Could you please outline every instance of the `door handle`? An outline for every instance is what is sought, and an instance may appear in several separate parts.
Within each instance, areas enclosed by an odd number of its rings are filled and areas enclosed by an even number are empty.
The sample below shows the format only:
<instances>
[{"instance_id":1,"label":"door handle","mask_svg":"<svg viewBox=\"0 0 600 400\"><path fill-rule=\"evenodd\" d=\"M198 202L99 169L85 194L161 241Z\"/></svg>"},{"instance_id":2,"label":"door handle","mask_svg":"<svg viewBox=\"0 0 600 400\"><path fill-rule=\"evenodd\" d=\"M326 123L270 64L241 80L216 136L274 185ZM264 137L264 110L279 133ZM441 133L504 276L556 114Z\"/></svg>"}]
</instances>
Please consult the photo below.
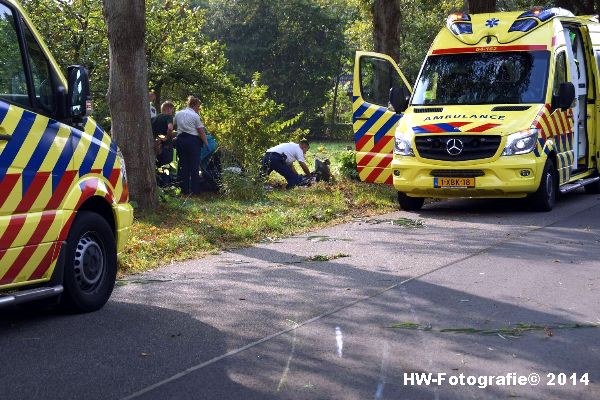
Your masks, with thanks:
<instances>
[{"instance_id":1,"label":"door handle","mask_svg":"<svg viewBox=\"0 0 600 400\"><path fill-rule=\"evenodd\" d=\"M0 141L7 141L11 140L12 136L13 135L1 134L0 135Z\"/></svg>"}]
</instances>

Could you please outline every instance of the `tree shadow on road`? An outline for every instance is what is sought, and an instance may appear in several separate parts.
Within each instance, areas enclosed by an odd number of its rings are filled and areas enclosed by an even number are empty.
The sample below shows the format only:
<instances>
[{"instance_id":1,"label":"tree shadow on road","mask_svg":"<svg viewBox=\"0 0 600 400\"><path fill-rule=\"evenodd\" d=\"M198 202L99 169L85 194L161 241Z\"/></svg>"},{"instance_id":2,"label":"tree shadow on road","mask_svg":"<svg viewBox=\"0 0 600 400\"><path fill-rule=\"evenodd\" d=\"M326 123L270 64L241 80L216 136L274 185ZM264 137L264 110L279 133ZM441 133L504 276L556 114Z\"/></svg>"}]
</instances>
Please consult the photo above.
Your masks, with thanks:
<instances>
[{"instance_id":1,"label":"tree shadow on road","mask_svg":"<svg viewBox=\"0 0 600 400\"><path fill-rule=\"evenodd\" d=\"M111 301L101 310L94 313L78 315L64 315L57 312L24 310L13 308L0 311L0 352L6 364L0 376L0 391L2 399L103 399L117 399L125 397L192 367L226 353L224 337L218 330L184 313L165 308ZM225 362L221 361L138 397L142 399L214 399L224 392L233 393L244 399L269 399L268 395L243 387L229 379ZM181 383L191 379L192 387Z\"/></svg>"}]
</instances>

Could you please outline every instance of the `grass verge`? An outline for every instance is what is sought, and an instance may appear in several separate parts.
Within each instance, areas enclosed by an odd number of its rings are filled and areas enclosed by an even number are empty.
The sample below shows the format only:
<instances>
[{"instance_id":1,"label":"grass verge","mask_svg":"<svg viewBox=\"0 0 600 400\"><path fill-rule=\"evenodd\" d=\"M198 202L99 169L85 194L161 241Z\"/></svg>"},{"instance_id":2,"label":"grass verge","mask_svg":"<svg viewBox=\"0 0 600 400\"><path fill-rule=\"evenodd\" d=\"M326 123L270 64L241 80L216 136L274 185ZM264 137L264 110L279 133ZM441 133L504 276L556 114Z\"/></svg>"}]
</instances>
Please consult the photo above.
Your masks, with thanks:
<instances>
[{"instance_id":1,"label":"grass verge","mask_svg":"<svg viewBox=\"0 0 600 400\"><path fill-rule=\"evenodd\" d=\"M249 245L261 241L285 237L356 218L396 210L395 191L390 186L366 184L337 178L337 182L332 184L319 183L308 188L297 188L289 191L277 190L270 192L262 200L250 201L232 200L217 194L208 194L197 197L168 197L157 209L150 212L137 212L128 246L119 258L121 274L140 272L176 261L200 257L226 249ZM336 152L348 144L335 144L317 143L311 145L311 151L322 158L330 158L334 167Z\"/></svg>"}]
</instances>

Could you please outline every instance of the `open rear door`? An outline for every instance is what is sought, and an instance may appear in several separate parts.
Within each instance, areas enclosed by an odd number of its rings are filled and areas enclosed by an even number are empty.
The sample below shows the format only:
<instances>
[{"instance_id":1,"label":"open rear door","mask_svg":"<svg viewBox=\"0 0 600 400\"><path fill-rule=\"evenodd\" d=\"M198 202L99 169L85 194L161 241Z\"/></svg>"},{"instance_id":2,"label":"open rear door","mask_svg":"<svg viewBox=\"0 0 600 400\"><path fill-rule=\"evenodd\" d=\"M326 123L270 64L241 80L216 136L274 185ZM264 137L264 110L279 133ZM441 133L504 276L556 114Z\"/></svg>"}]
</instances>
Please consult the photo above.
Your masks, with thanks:
<instances>
[{"instance_id":1,"label":"open rear door","mask_svg":"<svg viewBox=\"0 0 600 400\"><path fill-rule=\"evenodd\" d=\"M406 106L398 106L398 101L394 102L397 110L390 105L390 92L394 93L397 101L399 95L406 101L412 92L410 85L392 58L384 54L365 52L356 52L353 85L353 127L356 150L357 167L361 181L368 182L392 184L392 172L390 167L393 155L394 133L397 124Z\"/></svg>"}]
</instances>

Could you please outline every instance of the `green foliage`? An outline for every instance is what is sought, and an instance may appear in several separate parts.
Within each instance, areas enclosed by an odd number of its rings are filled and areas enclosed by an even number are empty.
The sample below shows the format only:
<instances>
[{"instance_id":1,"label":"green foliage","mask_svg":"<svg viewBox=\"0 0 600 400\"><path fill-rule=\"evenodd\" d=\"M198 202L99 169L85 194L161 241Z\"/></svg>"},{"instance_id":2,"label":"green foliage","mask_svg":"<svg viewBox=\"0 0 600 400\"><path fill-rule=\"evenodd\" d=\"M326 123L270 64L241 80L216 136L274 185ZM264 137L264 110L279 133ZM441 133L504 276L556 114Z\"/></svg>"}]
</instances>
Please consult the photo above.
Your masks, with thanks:
<instances>
[{"instance_id":1,"label":"green foliage","mask_svg":"<svg viewBox=\"0 0 600 400\"><path fill-rule=\"evenodd\" d=\"M220 186L223 193L229 198L244 201L250 201L264 198L265 192L262 179L258 179L258 171L256 170L249 172L244 171L243 173L226 169L221 176Z\"/></svg>"},{"instance_id":2,"label":"green foliage","mask_svg":"<svg viewBox=\"0 0 600 400\"><path fill-rule=\"evenodd\" d=\"M262 155L266 149L280 142L288 139L289 135L283 134L284 130L289 130L293 124L298 121L299 116L285 121L278 121L277 117L283 107L267 96L268 87L260 83L260 76L257 72L253 77L253 83L234 88L232 95L227 102L222 103L218 106L205 111L206 122L210 130L218 136L219 144L227 150L230 159L246 170L251 169L253 165L257 165Z\"/></svg>"},{"instance_id":3,"label":"green foliage","mask_svg":"<svg viewBox=\"0 0 600 400\"><path fill-rule=\"evenodd\" d=\"M290 137L291 127L299 120L300 116L279 120L283 107L268 96L268 87L260 83L260 75L254 74L250 83L242 84L239 79L228 71L223 45L209 39L202 31L205 20L206 9L198 7L190 0L146 0L146 42L148 66L149 88L156 92L158 102L169 99L182 106L187 95L194 94L200 97L203 102L202 112L210 131L217 136L220 145L230 152L238 165L247 170L257 167L260 156L267 148ZM24 0L24 5L63 69L72 64L84 64L90 69L95 107L95 115L101 124L111 125L105 96L108 86L108 49L105 24L102 15L101 2L96 0L73 0L68 2L49 0Z\"/></svg>"},{"instance_id":4,"label":"green foliage","mask_svg":"<svg viewBox=\"0 0 600 400\"><path fill-rule=\"evenodd\" d=\"M95 114L99 122L106 126L110 124L108 108L105 97L108 89L108 43L105 24L102 13L102 2L89 0L56 1L50 0L22 0L23 5L57 61L65 72L68 65L78 64L86 66L90 74L90 79L93 83L91 88L94 101Z\"/></svg>"},{"instance_id":5,"label":"green foliage","mask_svg":"<svg viewBox=\"0 0 600 400\"><path fill-rule=\"evenodd\" d=\"M339 168L338 173L342 176L346 178L358 180L359 178L357 169L356 156L356 152L352 150L347 150L338 155Z\"/></svg>"},{"instance_id":6,"label":"green foliage","mask_svg":"<svg viewBox=\"0 0 600 400\"><path fill-rule=\"evenodd\" d=\"M312 0L282 0L275 2L260 0L211 0L209 4L209 15L206 30L210 36L226 44L226 53L231 63L231 70L247 82L252 80L254 72L260 72L264 83L269 87L269 95L286 107L280 111L286 119L305 113L305 121L315 119L326 100L325 96L332 86L333 79L339 72L341 59L346 47L343 35L344 21L333 9L323 6Z\"/></svg>"}]
</instances>

